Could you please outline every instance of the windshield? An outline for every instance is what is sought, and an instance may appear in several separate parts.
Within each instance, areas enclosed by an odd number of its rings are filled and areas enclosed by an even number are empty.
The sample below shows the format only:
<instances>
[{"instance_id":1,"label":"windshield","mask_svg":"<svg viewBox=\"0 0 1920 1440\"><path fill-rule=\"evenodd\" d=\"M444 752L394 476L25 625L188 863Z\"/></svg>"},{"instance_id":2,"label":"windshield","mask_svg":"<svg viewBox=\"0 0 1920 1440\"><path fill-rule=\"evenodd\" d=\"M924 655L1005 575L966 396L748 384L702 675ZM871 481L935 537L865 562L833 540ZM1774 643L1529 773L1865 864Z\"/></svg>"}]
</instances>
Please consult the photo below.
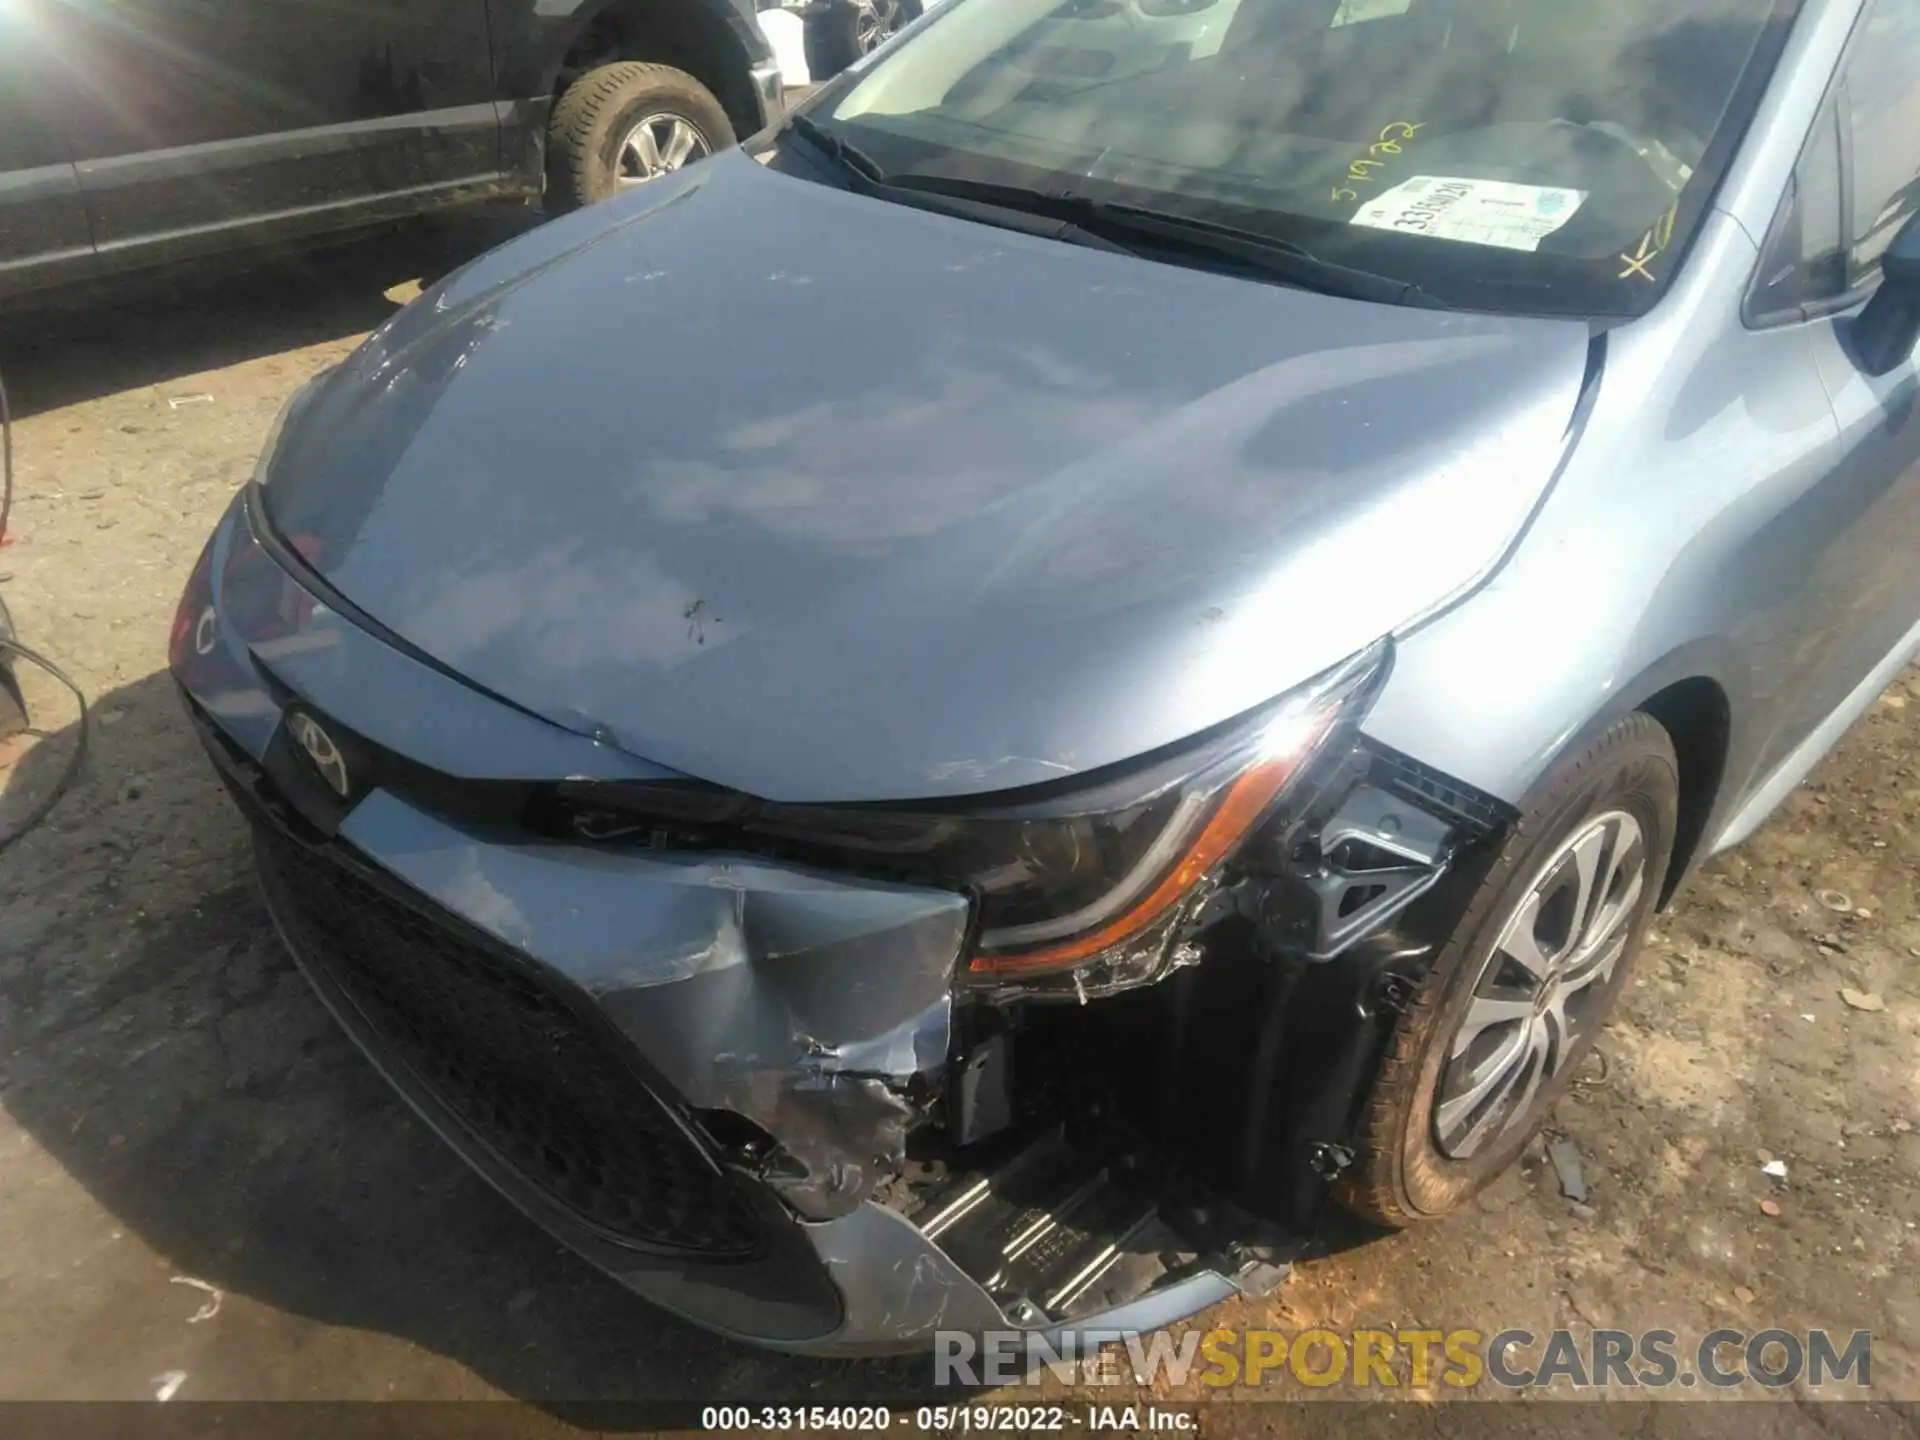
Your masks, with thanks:
<instances>
[{"instance_id":1,"label":"windshield","mask_svg":"<svg viewBox=\"0 0 1920 1440\"><path fill-rule=\"evenodd\" d=\"M1473 309L1638 314L1663 289L1756 102L1795 6L1774 0L945 0L941 14L829 90L813 115L895 179L973 182L1114 201L1224 223L1304 247L1322 258L1391 276Z\"/></svg>"}]
</instances>

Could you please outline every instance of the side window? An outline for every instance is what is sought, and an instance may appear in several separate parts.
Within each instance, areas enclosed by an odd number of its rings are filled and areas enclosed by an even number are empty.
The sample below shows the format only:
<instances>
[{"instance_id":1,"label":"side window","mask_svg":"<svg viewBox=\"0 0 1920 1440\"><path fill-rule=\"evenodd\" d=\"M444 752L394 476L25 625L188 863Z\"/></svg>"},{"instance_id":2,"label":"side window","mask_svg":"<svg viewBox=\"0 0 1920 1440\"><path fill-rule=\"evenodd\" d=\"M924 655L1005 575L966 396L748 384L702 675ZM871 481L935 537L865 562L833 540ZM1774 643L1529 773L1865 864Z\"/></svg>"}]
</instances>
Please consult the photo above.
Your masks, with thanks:
<instances>
[{"instance_id":1,"label":"side window","mask_svg":"<svg viewBox=\"0 0 1920 1440\"><path fill-rule=\"evenodd\" d=\"M1842 294L1847 289L1842 219L1840 130L1833 107L1828 106L1810 135L1766 242L1746 312L1752 322L1760 323L1799 318L1803 309Z\"/></svg>"},{"instance_id":2,"label":"side window","mask_svg":"<svg viewBox=\"0 0 1920 1440\"><path fill-rule=\"evenodd\" d=\"M1880 257L1903 221L1920 207L1920 0L1876 0L1848 62L1845 89L1851 179L1847 244L1847 282L1849 289L1867 282L1876 274Z\"/></svg>"}]
</instances>

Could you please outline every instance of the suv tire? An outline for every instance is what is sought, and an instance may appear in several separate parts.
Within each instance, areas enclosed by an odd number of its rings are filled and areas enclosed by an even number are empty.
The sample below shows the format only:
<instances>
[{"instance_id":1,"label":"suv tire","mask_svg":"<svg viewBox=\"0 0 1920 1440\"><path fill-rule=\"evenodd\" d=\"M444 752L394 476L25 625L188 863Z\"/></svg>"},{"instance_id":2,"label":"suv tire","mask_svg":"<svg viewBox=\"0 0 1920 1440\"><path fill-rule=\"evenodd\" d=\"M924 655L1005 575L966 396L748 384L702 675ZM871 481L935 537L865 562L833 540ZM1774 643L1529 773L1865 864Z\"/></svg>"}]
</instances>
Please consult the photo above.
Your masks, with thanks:
<instances>
[{"instance_id":1,"label":"suv tire","mask_svg":"<svg viewBox=\"0 0 1920 1440\"><path fill-rule=\"evenodd\" d=\"M583 73L568 86L553 109L548 126L546 204L555 211L568 211L594 202L734 144L736 137L720 101L689 74L668 66L642 62L616 62Z\"/></svg>"},{"instance_id":2,"label":"suv tire","mask_svg":"<svg viewBox=\"0 0 1920 1440\"><path fill-rule=\"evenodd\" d=\"M1652 717L1638 712L1620 720L1596 742L1557 765L1529 801L1394 1036L1362 1118L1354 1163L1338 1184L1345 1208L1392 1229L1448 1215L1486 1187L1516 1160L1590 1050L1640 947L1667 872L1678 808L1678 768L1670 738Z\"/></svg>"}]
</instances>

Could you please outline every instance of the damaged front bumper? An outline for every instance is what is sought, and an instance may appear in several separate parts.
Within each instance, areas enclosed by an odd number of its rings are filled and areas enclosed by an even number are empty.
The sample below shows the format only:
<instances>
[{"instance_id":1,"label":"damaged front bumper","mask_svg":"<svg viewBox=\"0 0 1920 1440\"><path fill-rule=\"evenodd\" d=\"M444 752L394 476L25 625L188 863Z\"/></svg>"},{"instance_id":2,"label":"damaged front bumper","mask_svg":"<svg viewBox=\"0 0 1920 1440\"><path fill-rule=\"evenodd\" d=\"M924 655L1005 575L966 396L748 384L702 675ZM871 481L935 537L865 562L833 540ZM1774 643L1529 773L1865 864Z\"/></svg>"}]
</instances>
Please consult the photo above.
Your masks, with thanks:
<instances>
[{"instance_id":1,"label":"damaged front bumper","mask_svg":"<svg viewBox=\"0 0 1920 1440\"><path fill-rule=\"evenodd\" d=\"M511 1201L615 1278L684 1317L738 1338L801 1351L860 1355L924 1347L937 1329L984 1330L1018 1323L923 1228L871 1195L876 1183L903 1170L905 1138L941 1074L952 1033L943 977L958 951L964 918L943 894L867 888L748 861L631 857L588 871L533 848L494 844L379 793L363 801L333 841L311 848L257 787L248 802L271 832L259 839L264 892L289 947L341 1023L426 1120ZM611 1025L568 1014L527 1035L553 1046L551 1067L487 1045L497 1025L421 1040L414 1032L471 1006L511 1004L497 965L563 1013L584 1004ZM461 1001L395 967L390 947L363 958L346 952L372 928L404 945L407 914L433 918L437 965L463 965L500 993ZM1152 1327L1234 1293L1232 1277L1206 1272L1115 1313L1075 1315L1073 1326ZM547 1113L504 1118L492 1093L428 1051L444 1048L506 1072L517 1093L503 1104ZM346 867L358 883L343 895L337 876L315 889L303 867ZM597 1047L616 1073L579 1084ZM359 913L352 927L327 912L344 902ZM411 994L384 996L398 969ZM384 924L366 917L383 909L403 918ZM450 956L448 936L472 949ZM613 1087L616 1098L576 1092Z\"/></svg>"},{"instance_id":2,"label":"damaged front bumper","mask_svg":"<svg viewBox=\"0 0 1920 1440\"><path fill-rule=\"evenodd\" d=\"M174 637L173 666L210 754L254 825L263 891L290 950L341 1023L427 1122L517 1206L612 1276L682 1316L738 1338L799 1351L862 1355L924 1348L936 1330L1040 1332L1051 1342L1153 1328L1276 1280L1310 1233L1386 1035L1446 922L1445 878L1498 827L1399 757L1343 752L1198 921L1205 961L1148 988L1083 1005L1017 1002L956 987L970 939L970 901L953 891L846 876L751 854L710 854L544 839L512 823L529 786L554 776L615 781L658 777L651 766L479 693L293 577L299 568L237 503L195 571ZM1233 1096L1197 1115L1184 1096Z\"/></svg>"}]
</instances>

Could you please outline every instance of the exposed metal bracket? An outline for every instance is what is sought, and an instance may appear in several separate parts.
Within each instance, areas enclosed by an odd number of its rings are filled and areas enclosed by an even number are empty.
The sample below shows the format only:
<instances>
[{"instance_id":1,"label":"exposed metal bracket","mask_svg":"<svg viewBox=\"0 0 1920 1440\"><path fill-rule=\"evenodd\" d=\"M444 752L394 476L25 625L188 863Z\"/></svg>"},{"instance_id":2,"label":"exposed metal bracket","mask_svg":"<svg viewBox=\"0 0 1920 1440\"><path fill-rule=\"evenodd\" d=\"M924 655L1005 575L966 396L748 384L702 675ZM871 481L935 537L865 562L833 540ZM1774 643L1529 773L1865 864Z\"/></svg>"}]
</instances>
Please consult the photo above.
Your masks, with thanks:
<instances>
[{"instance_id":1,"label":"exposed metal bracket","mask_svg":"<svg viewBox=\"0 0 1920 1440\"><path fill-rule=\"evenodd\" d=\"M1329 960L1400 912L1440 879L1451 860L1453 825L1383 790L1364 783L1350 792L1305 851L1296 851L1289 866L1290 878L1305 891L1311 915L1303 917L1293 940L1311 961Z\"/></svg>"},{"instance_id":2,"label":"exposed metal bracket","mask_svg":"<svg viewBox=\"0 0 1920 1440\"><path fill-rule=\"evenodd\" d=\"M1257 1299L1272 1293L1288 1275L1291 1269L1291 1263L1268 1254L1260 1254L1240 1249L1231 1255L1231 1259L1240 1261L1240 1265L1230 1277L1244 1296Z\"/></svg>"},{"instance_id":3,"label":"exposed metal bracket","mask_svg":"<svg viewBox=\"0 0 1920 1440\"><path fill-rule=\"evenodd\" d=\"M1419 981L1391 969L1380 974L1375 987L1375 998L1380 1008L1395 1015L1405 1015L1411 1007L1419 991Z\"/></svg>"},{"instance_id":4,"label":"exposed metal bracket","mask_svg":"<svg viewBox=\"0 0 1920 1440\"><path fill-rule=\"evenodd\" d=\"M1361 842L1416 867L1429 867L1442 860L1451 828L1447 822L1369 784L1356 787L1321 831L1321 850L1330 856L1348 842Z\"/></svg>"},{"instance_id":5,"label":"exposed metal bracket","mask_svg":"<svg viewBox=\"0 0 1920 1440\"><path fill-rule=\"evenodd\" d=\"M1307 1160L1310 1168L1324 1180L1334 1180L1354 1163L1355 1156L1353 1150L1345 1146L1324 1142L1311 1142L1307 1148Z\"/></svg>"},{"instance_id":6,"label":"exposed metal bracket","mask_svg":"<svg viewBox=\"0 0 1920 1440\"><path fill-rule=\"evenodd\" d=\"M953 1086L950 1128L956 1143L964 1146L983 1140L1008 1128L1013 1121L1011 1053L1004 1034L994 1034L973 1046L962 1060Z\"/></svg>"}]
</instances>

